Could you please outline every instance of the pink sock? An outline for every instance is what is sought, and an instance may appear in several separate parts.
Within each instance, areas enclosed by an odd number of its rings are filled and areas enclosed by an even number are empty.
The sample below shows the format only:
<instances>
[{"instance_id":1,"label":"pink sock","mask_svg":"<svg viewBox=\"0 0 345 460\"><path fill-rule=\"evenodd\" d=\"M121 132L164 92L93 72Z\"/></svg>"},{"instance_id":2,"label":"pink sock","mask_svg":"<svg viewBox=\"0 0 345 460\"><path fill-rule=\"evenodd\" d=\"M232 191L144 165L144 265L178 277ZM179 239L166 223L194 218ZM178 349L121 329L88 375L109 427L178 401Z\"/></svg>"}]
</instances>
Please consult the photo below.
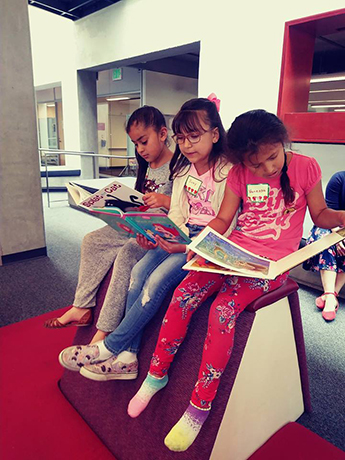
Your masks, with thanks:
<instances>
[{"instance_id":1,"label":"pink sock","mask_svg":"<svg viewBox=\"0 0 345 460\"><path fill-rule=\"evenodd\" d=\"M168 382L168 377L167 375L162 378L156 378L148 374L146 378L141 386L139 390L129 403L128 408L128 414L133 418L139 416L141 412L145 409L148 404L153 396L160 390L165 387Z\"/></svg>"}]
</instances>

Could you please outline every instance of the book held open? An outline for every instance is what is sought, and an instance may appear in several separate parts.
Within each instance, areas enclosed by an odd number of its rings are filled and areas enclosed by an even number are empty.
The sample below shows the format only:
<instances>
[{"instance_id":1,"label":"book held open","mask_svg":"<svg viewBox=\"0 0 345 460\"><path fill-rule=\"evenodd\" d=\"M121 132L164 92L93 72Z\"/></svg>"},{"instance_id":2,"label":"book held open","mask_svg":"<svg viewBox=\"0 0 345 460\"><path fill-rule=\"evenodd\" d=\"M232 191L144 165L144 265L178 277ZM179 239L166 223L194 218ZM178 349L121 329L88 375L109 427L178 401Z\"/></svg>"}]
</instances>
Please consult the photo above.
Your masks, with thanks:
<instances>
[{"instance_id":1,"label":"book held open","mask_svg":"<svg viewBox=\"0 0 345 460\"><path fill-rule=\"evenodd\" d=\"M259 256L247 250L232 242L208 226L189 244L188 248L198 255L183 266L183 269L188 270L204 271L223 274L268 279L274 279L281 274L286 272L297 265L333 245L345 239L345 228L335 229L329 234L319 240L308 245L291 254L288 255L277 261L273 261L269 259Z\"/></svg>"},{"instance_id":2,"label":"book held open","mask_svg":"<svg viewBox=\"0 0 345 460\"><path fill-rule=\"evenodd\" d=\"M90 209L91 214L103 220L110 226L124 235L131 237L135 237L139 233L145 236L150 241L155 243L155 235L157 235L169 242L176 243L189 244L191 239L177 227L165 213L133 212L127 212L125 213L116 208L115 208Z\"/></svg>"},{"instance_id":3,"label":"book held open","mask_svg":"<svg viewBox=\"0 0 345 460\"><path fill-rule=\"evenodd\" d=\"M170 242L187 244L191 241L189 237L176 226L166 213L162 212L147 212L150 208L146 206L143 200L143 194L116 180L99 190L91 192L90 188L87 189L71 182L67 186L68 191L74 202L74 207L85 211L91 215L101 219L122 235L129 237L135 237L139 233L143 235L150 241L155 243L155 234Z\"/></svg>"},{"instance_id":4,"label":"book held open","mask_svg":"<svg viewBox=\"0 0 345 460\"><path fill-rule=\"evenodd\" d=\"M143 206L147 209L143 200L143 194L120 182L115 180L101 189L100 190L96 190L86 187L81 186L72 182L66 184L69 194L77 206L84 209L89 210L95 207L100 208L107 207L105 208L114 207L118 208L124 212Z\"/></svg>"}]
</instances>

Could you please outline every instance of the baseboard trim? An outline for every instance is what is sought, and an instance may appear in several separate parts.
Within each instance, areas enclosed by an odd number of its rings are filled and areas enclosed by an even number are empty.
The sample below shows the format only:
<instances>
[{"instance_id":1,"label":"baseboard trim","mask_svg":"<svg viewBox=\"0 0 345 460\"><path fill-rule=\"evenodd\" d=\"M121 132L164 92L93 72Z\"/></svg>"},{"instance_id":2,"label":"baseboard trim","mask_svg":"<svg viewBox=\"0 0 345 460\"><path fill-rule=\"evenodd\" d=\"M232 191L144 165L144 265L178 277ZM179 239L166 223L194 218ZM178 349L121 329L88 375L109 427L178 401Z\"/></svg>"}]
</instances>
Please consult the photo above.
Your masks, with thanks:
<instances>
[{"instance_id":1,"label":"baseboard trim","mask_svg":"<svg viewBox=\"0 0 345 460\"><path fill-rule=\"evenodd\" d=\"M47 256L47 248L45 247L44 247L36 249L7 255L2 255L2 264L5 265L11 263L39 257L43 257Z\"/></svg>"}]
</instances>

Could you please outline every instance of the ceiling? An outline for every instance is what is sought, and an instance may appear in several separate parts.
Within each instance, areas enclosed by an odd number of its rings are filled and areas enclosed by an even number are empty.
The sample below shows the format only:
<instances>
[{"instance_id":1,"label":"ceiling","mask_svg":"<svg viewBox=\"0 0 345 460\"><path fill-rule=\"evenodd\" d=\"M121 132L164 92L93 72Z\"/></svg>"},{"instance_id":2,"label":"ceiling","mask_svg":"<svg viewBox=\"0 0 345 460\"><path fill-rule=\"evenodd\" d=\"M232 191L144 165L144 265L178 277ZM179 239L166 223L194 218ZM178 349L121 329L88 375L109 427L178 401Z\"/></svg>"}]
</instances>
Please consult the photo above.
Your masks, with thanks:
<instances>
[{"instance_id":1,"label":"ceiling","mask_svg":"<svg viewBox=\"0 0 345 460\"><path fill-rule=\"evenodd\" d=\"M65 17L74 21L94 13L100 10L118 2L122 0L36 0L28 0L28 4L45 10L58 15Z\"/></svg>"}]
</instances>

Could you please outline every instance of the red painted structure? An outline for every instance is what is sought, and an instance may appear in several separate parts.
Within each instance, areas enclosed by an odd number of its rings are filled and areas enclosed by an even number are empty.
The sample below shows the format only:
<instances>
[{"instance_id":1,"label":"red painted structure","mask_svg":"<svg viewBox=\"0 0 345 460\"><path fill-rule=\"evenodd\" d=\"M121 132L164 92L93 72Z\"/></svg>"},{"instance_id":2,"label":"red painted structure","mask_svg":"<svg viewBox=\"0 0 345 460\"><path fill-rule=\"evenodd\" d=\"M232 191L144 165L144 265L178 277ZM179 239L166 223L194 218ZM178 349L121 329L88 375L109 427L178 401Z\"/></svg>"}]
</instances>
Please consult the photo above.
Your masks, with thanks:
<instances>
[{"instance_id":1,"label":"red painted structure","mask_svg":"<svg viewBox=\"0 0 345 460\"><path fill-rule=\"evenodd\" d=\"M315 40L315 36L326 35L336 32L340 28L345 27L345 9L335 11L287 22L285 25L278 107L277 113L289 129L291 140L297 142L340 143L345 143L345 112L316 113L307 111Z\"/></svg>"}]
</instances>

